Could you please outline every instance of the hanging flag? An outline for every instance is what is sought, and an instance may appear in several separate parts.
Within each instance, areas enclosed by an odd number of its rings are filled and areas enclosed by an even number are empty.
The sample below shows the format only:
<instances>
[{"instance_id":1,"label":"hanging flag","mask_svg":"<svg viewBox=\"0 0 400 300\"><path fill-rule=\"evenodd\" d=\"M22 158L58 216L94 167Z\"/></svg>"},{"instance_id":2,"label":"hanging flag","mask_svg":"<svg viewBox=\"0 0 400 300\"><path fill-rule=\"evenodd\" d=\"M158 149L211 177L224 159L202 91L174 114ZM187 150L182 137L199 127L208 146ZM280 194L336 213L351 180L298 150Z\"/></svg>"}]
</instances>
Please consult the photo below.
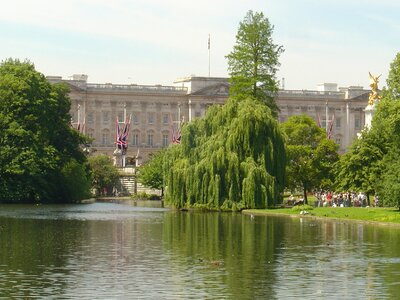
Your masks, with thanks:
<instances>
[{"instance_id":1,"label":"hanging flag","mask_svg":"<svg viewBox=\"0 0 400 300\"><path fill-rule=\"evenodd\" d=\"M184 123L179 121L174 121L173 122L172 117L170 114L171 130L171 139L173 144L180 144L181 138L181 125Z\"/></svg>"},{"instance_id":2,"label":"hanging flag","mask_svg":"<svg viewBox=\"0 0 400 300\"><path fill-rule=\"evenodd\" d=\"M333 131L333 127L335 116L333 113L332 118L330 121L329 126L327 133L327 138L330 139L331 139Z\"/></svg>"},{"instance_id":3,"label":"hanging flag","mask_svg":"<svg viewBox=\"0 0 400 300\"><path fill-rule=\"evenodd\" d=\"M175 144L180 144L181 139L181 135L180 128L177 129L177 130L173 132L172 143Z\"/></svg>"},{"instance_id":4,"label":"hanging flag","mask_svg":"<svg viewBox=\"0 0 400 300\"><path fill-rule=\"evenodd\" d=\"M131 120L131 114L129 120L128 122L128 119L126 119L121 128L118 121L118 116L116 119L116 142L117 148L126 152L126 151L128 147L128 139L130 126Z\"/></svg>"},{"instance_id":5,"label":"hanging flag","mask_svg":"<svg viewBox=\"0 0 400 300\"><path fill-rule=\"evenodd\" d=\"M209 33L208 40L208 50L210 50L210 35Z\"/></svg>"},{"instance_id":6,"label":"hanging flag","mask_svg":"<svg viewBox=\"0 0 400 300\"><path fill-rule=\"evenodd\" d=\"M115 129L116 133L116 138L115 142L117 146L118 146L120 131L118 119L118 115L116 118L116 125Z\"/></svg>"}]
</instances>

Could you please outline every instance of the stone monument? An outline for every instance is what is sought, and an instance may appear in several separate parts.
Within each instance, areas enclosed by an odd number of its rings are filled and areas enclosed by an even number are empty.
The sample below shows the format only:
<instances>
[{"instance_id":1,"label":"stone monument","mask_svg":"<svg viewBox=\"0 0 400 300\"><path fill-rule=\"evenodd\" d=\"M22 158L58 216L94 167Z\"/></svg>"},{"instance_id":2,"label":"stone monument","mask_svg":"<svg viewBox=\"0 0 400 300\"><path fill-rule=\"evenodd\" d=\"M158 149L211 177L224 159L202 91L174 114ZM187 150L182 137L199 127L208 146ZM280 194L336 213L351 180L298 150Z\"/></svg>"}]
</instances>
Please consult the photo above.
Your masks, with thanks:
<instances>
[{"instance_id":1,"label":"stone monument","mask_svg":"<svg viewBox=\"0 0 400 300\"><path fill-rule=\"evenodd\" d=\"M376 76L374 76L369 72L370 83L371 91L369 95L369 99L367 107L365 109L365 127L367 129L371 129L372 119L376 109L376 105L379 101L381 97L378 93L379 89L378 90L379 77L382 75Z\"/></svg>"}]
</instances>

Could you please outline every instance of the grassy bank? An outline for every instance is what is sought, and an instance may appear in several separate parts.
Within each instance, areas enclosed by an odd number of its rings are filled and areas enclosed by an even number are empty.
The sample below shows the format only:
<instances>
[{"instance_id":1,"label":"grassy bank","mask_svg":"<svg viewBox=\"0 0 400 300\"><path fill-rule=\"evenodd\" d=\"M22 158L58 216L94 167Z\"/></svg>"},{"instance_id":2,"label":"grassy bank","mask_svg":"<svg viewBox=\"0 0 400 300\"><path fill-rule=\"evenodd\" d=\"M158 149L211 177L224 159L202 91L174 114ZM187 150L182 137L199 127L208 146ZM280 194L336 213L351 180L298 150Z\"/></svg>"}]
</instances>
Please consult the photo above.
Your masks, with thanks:
<instances>
[{"instance_id":1,"label":"grassy bank","mask_svg":"<svg viewBox=\"0 0 400 300\"><path fill-rule=\"evenodd\" d=\"M395 208L380 208L370 207L366 208L354 207L338 207L334 208L330 207L316 207L318 208L304 209L309 213L302 216L309 216L325 218L331 218L352 220L356 220L378 222L393 223L400 224L400 213L399 209ZM260 209L246 210L242 212L250 214L275 214L296 215L300 215L301 207L295 207L295 209L290 208L268 209Z\"/></svg>"}]
</instances>

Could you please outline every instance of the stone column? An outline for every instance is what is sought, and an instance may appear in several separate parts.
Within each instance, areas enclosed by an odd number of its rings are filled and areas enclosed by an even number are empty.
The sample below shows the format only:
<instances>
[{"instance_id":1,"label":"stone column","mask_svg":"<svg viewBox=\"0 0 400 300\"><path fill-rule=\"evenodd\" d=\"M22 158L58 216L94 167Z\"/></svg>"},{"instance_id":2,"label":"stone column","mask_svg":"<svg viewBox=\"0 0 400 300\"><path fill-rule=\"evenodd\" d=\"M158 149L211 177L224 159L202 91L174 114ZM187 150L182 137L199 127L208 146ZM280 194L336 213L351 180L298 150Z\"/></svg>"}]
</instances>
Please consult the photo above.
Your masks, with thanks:
<instances>
[{"instance_id":1,"label":"stone column","mask_svg":"<svg viewBox=\"0 0 400 300\"><path fill-rule=\"evenodd\" d=\"M365 109L365 127L366 129L370 129L372 125L372 121L376 108L375 101L372 105L370 104L369 103Z\"/></svg>"},{"instance_id":2,"label":"stone column","mask_svg":"<svg viewBox=\"0 0 400 300\"><path fill-rule=\"evenodd\" d=\"M188 122L191 122L192 120L192 102L190 98L188 101Z\"/></svg>"}]
</instances>

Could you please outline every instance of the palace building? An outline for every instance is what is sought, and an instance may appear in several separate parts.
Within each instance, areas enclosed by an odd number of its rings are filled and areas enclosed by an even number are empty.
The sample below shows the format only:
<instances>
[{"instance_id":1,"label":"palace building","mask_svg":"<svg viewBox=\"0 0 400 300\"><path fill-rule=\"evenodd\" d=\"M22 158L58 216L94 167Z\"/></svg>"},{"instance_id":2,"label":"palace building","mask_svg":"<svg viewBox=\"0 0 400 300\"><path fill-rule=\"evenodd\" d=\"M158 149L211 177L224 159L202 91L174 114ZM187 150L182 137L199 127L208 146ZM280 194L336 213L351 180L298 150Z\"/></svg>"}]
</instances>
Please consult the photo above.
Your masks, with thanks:
<instances>
[{"instance_id":1,"label":"palace building","mask_svg":"<svg viewBox=\"0 0 400 300\"><path fill-rule=\"evenodd\" d=\"M204 115L208 106L215 104L223 104L229 96L229 89L228 78L206 77L198 77L194 76L178 79L170 86L156 85L118 84L107 83L103 84L95 83L89 83L87 75L79 74L67 80L57 76L47 76L48 80L53 83L64 82L70 86L71 112L73 122L79 123L84 133L94 139L91 146L96 152L112 155L115 149L116 136L115 132L116 118L123 123L125 110L127 116L131 116L131 122L128 140L128 150L127 157L134 157L139 150L143 159L147 158L149 154L167 146L171 143L172 125L183 119L187 122ZM280 110L279 117L280 122L286 121L289 116L305 114L315 119L339 145L339 152L343 153L364 127L365 120L364 109L368 103L369 90L364 90L361 86L339 87L332 83L319 84L317 90L290 90L280 89L275 99Z\"/></svg>"}]
</instances>

